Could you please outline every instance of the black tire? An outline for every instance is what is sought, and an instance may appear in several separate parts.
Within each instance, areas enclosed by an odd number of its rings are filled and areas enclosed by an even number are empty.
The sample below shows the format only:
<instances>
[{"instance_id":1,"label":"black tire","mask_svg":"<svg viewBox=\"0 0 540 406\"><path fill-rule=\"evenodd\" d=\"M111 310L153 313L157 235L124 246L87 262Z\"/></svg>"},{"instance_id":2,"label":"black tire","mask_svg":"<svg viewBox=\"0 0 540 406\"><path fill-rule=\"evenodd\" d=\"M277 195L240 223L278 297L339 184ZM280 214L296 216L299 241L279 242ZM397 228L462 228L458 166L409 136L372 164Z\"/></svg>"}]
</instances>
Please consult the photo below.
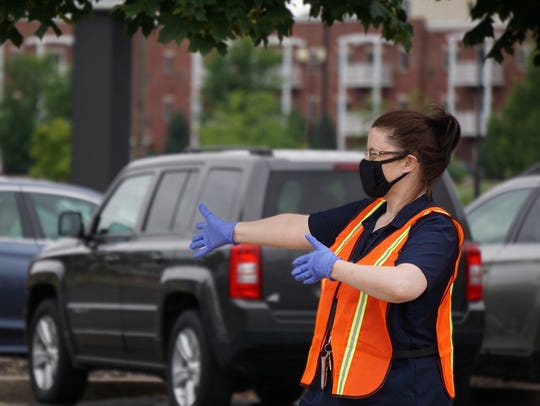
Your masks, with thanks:
<instances>
[{"instance_id":1,"label":"black tire","mask_svg":"<svg viewBox=\"0 0 540 406\"><path fill-rule=\"evenodd\" d=\"M226 376L216 362L210 350L205 331L200 320L198 312L194 311L186 311L177 318L170 336L167 357L168 387L170 404L174 406L230 406L231 392L229 381Z\"/></svg>"},{"instance_id":2,"label":"black tire","mask_svg":"<svg viewBox=\"0 0 540 406\"><path fill-rule=\"evenodd\" d=\"M268 377L267 379L261 380L255 385L255 391L258 397L263 403L265 405L289 405L296 401L301 396L305 389L299 385L298 379L292 378L288 379L284 377Z\"/></svg>"},{"instance_id":3,"label":"black tire","mask_svg":"<svg viewBox=\"0 0 540 406\"><path fill-rule=\"evenodd\" d=\"M87 383L87 371L73 366L61 329L57 307L52 300L44 300L37 308L32 318L29 333L29 370L32 389L37 400L42 403L59 404L74 404L81 398Z\"/></svg>"}]
</instances>

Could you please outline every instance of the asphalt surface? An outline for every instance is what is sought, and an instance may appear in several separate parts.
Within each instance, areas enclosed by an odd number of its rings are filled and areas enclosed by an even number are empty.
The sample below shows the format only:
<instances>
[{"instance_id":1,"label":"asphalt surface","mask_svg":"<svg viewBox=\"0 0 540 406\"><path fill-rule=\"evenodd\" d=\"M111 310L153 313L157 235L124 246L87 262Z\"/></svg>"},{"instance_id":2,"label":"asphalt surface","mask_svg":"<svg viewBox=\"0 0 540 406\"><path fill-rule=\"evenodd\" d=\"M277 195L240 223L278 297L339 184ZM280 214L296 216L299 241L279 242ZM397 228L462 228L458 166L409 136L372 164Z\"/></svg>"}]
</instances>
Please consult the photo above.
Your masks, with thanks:
<instances>
[{"instance_id":1,"label":"asphalt surface","mask_svg":"<svg viewBox=\"0 0 540 406\"><path fill-rule=\"evenodd\" d=\"M84 396L77 406L168 406L166 384L160 379L151 375L122 373L117 371L97 371L92 373ZM508 381L498 379L479 377L473 377L470 406L540 406L540 384ZM33 397L30 386L25 358L0 357L0 406L40 406ZM235 393L231 406L264 406L252 392Z\"/></svg>"},{"instance_id":2,"label":"asphalt surface","mask_svg":"<svg viewBox=\"0 0 540 406\"><path fill-rule=\"evenodd\" d=\"M88 384L83 397L77 406L167 406L168 402L166 385L160 378L150 375L125 373L117 371L97 371L90 374ZM25 358L4 357L0 356L0 406L43 406L36 402L32 394L27 369L27 364ZM234 394L232 406L252 406L261 405L254 393L250 392Z\"/></svg>"}]
</instances>

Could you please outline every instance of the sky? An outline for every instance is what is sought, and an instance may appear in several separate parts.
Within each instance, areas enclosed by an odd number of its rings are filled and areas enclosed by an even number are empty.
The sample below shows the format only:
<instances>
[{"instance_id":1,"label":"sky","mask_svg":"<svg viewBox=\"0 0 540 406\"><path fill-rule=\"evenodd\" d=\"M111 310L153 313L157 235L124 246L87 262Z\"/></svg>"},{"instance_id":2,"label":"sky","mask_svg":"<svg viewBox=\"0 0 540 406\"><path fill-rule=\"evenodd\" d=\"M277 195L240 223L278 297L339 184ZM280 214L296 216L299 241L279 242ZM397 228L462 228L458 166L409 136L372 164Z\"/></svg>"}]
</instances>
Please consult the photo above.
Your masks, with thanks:
<instances>
[{"instance_id":1,"label":"sky","mask_svg":"<svg viewBox=\"0 0 540 406\"><path fill-rule=\"evenodd\" d=\"M289 7L295 16L303 15L307 15L309 11L309 6L304 5L302 0L291 0Z\"/></svg>"}]
</instances>

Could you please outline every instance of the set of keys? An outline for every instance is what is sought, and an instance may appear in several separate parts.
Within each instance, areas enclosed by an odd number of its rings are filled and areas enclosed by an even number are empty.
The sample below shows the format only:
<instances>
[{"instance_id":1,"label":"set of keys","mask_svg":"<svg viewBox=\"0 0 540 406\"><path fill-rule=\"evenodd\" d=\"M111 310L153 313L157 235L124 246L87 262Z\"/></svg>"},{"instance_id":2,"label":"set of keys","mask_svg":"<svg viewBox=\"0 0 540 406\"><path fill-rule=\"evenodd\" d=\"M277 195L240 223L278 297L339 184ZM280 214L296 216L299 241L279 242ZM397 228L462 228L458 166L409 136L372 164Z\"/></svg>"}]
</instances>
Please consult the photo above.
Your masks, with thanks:
<instances>
[{"instance_id":1,"label":"set of keys","mask_svg":"<svg viewBox=\"0 0 540 406\"><path fill-rule=\"evenodd\" d=\"M321 389L324 389L326 387L328 379L328 374L331 374L332 368L332 349L330 343L330 339L325 346L321 354L320 360L321 372Z\"/></svg>"}]
</instances>

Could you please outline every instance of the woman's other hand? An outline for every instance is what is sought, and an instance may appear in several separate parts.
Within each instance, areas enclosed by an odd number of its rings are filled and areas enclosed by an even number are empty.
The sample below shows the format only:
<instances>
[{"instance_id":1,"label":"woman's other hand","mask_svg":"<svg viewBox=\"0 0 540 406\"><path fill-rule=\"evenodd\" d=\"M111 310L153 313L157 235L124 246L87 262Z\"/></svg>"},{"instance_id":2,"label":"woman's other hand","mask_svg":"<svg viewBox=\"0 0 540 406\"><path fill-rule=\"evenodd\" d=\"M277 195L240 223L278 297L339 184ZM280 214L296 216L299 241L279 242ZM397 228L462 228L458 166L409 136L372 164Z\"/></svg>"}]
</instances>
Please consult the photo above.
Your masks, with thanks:
<instances>
[{"instance_id":1,"label":"woman's other hand","mask_svg":"<svg viewBox=\"0 0 540 406\"><path fill-rule=\"evenodd\" d=\"M331 275L332 268L335 262L341 259L334 254L331 250L320 242L314 237L308 234L305 237L315 250L310 253L299 257L294 260L292 264L295 267L291 273L296 280L304 283L305 284L311 284L319 281L324 278L328 278L332 280Z\"/></svg>"}]
</instances>

